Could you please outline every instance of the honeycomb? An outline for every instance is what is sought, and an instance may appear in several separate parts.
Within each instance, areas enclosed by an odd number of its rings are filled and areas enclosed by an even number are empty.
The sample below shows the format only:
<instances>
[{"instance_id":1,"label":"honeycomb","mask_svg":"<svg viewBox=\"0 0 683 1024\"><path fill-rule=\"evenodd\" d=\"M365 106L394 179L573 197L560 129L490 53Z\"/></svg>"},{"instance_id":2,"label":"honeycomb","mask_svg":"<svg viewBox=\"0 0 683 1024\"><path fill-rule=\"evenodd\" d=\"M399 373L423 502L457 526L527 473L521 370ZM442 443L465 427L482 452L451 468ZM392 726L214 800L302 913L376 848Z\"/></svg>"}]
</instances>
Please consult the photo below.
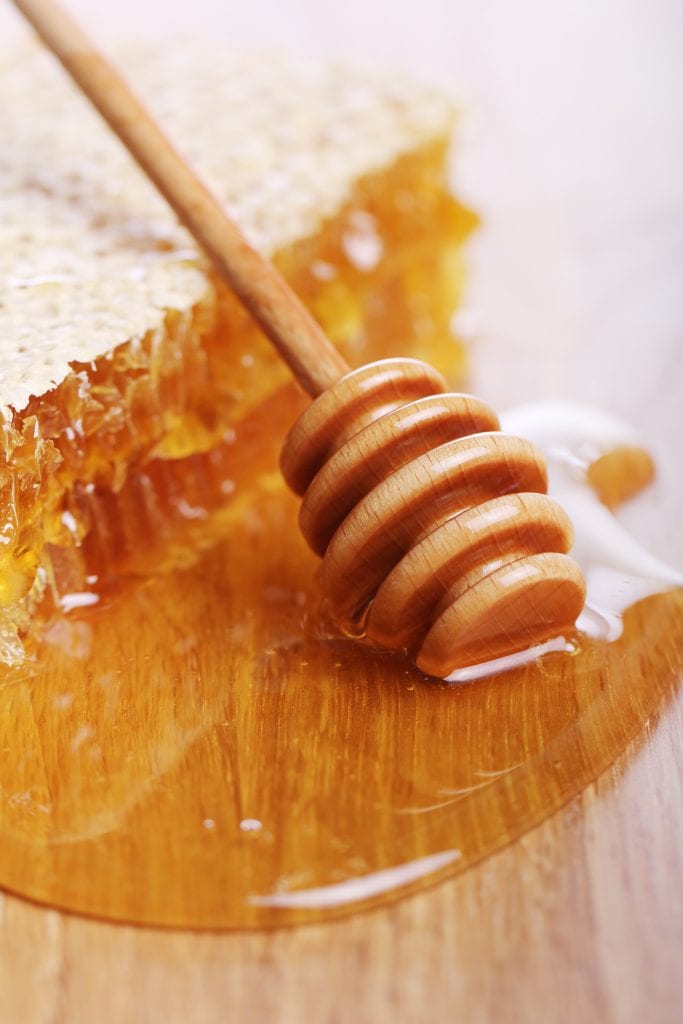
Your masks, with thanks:
<instances>
[{"instance_id":1,"label":"honeycomb","mask_svg":"<svg viewBox=\"0 0 683 1024\"><path fill-rule=\"evenodd\" d=\"M0 663L20 662L31 618L50 603L68 607L69 595L81 595L125 565L128 571L147 571L151 538L166 536L174 520L201 519L207 509L231 498L232 469L246 423L256 453L259 431L279 429L272 395L287 385L288 374L271 347L226 287L209 271L172 222L165 235L143 220L144 230L132 243L125 196L113 222L127 226L120 257L134 268L144 247L183 262L202 284L191 295L148 302L154 314L149 326L91 354L86 329L92 324L95 335L106 310L91 315L83 288L84 319L61 306L53 315L58 328L79 329L71 351L85 358L68 358L62 369L40 359L42 340L24 307L15 303L12 324L19 323L13 351L0 354L8 368L0 394ZM447 182L448 129L444 122L382 164L354 177L333 214L319 217L315 231L265 250L351 363L402 353L429 359L455 380L462 372L462 350L449 333L462 285L461 245L476 221L450 194ZM40 231L54 206L88 216L87 232L95 236L110 210L94 215L92 200L78 175L68 196L60 195L53 167L51 180L24 183L41 210ZM19 270L44 305L53 278L40 276L44 251L31 266L32 239L20 235ZM103 224L101 245L112 239L111 224ZM11 384L26 401L9 402ZM33 394L47 374L52 386Z\"/></svg>"}]
</instances>

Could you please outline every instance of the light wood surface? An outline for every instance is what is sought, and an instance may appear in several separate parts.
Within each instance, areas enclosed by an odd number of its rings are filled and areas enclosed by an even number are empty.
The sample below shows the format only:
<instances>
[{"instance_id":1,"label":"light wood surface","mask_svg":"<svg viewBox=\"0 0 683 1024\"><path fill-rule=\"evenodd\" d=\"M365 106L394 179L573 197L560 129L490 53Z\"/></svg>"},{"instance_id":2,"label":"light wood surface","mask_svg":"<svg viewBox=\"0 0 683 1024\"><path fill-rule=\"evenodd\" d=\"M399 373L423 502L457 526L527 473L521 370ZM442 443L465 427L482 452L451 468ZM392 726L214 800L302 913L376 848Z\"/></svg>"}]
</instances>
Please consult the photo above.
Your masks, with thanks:
<instances>
[{"instance_id":1,"label":"light wood surface","mask_svg":"<svg viewBox=\"0 0 683 1024\"><path fill-rule=\"evenodd\" d=\"M251 1021L410 1022L466 1020L474 1023L542 1021L559 1024L582 1020L601 1024L676 1023L680 1018L680 954L683 926L677 891L683 865L681 733L683 729L683 701L680 690L663 715L651 718L641 736L598 783L518 843L448 883L392 907L336 923L268 933L212 934L168 933L104 925L42 909L7 896L2 898L2 956L0 960L0 1018L12 1024L91 1024L94 1020L131 1023Z\"/></svg>"},{"instance_id":2,"label":"light wood surface","mask_svg":"<svg viewBox=\"0 0 683 1024\"><path fill-rule=\"evenodd\" d=\"M8 895L0 897L0 1020L32 1024L125 1021L373 1021L574 1022L678 1024L683 995L680 966L683 932L680 880L683 872L683 691L674 681L641 717L639 730L614 763L557 812L510 845L437 887L382 909L326 924L264 932L216 933L173 932L104 924L52 911ZM675 119L641 116L661 109L649 99L657 89L653 68L669 67L661 10L654 21L649 8L637 33L621 7L604 5L603 26L631 74L628 96L644 105L629 107L618 75L620 110L639 109L625 143L602 91L594 88L586 105L573 76L554 78L552 103L535 88L536 59L550 59L550 51L531 38L532 60L503 60L520 10L516 4L497 27L487 23L483 47L469 46L490 101L489 152L479 153L478 180L490 186L485 207L489 223L475 276L475 294L487 324L474 349L473 385L500 406L534 394L581 397L620 412L636 422L658 459L658 481L622 517L659 554L681 567L680 381L680 205L655 190L680 189L675 162L660 141ZM585 24L574 38L561 33L561 54L594 85L596 66L606 82L611 68L596 34L591 34L587 66L584 60ZM539 120L533 160L520 144L516 158L511 152L529 124L529 107ZM562 233L553 215L561 193L577 236ZM559 102L564 115L578 107L578 117L552 136ZM505 188L511 160L528 191ZM568 134L573 163L557 141ZM520 78L529 88L521 96L513 86ZM613 32L617 17L627 36Z\"/></svg>"},{"instance_id":3,"label":"light wood surface","mask_svg":"<svg viewBox=\"0 0 683 1024\"><path fill-rule=\"evenodd\" d=\"M237 514L228 541L199 563L199 577L180 566L154 586L114 602L101 618L85 615L67 632L56 621L49 630L44 673L2 691L5 701L21 697L11 716L5 703L3 749L20 744L30 771L42 765L53 804L47 823L21 798L5 814L2 870L19 872L10 883L41 898L123 918L211 923L265 924L326 916L328 909L245 907L239 896L276 887L280 872L308 866L308 884L324 886L347 861L327 840L350 826L369 863L378 869L457 844L462 858L441 869L460 876L393 906L330 923L234 934L165 931L94 922L3 896L0 1019L9 1021L364 1020L542 1020L675 1021L680 1003L679 959L683 917L677 894L681 865L681 692L678 684L683 618L680 596L653 598L628 615L624 641L554 662L542 673L531 671L454 690L424 682L395 664L364 658L351 645L291 641L294 622L282 588L305 589L311 573L303 545L285 544L273 560L272 535L294 537L295 501L277 486L259 494L257 520ZM206 815L224 830L257 812L285 844L273 861L245 845L237 854L197 842ZM394 827L389 811L418 805L443 788L444 770L465 798ZM244 480L276 464L276 445L244 450ZM225 716L239 727L238 771L220 757ZM236 638L236 655L220 643L226 622L244 622L243 608L250 609L249 637ZM240 552L260 571L232 588L222 566L239 564ZM249 648L254 668L238 684L216 689L217 679L230 679ZM114 690L91 685L101 671L129 666ZM3 791L17 785L20 760L3 761ZM193 685L163 684L173 663ZM210 630L206 650L193 648L194 629ZM261 651L278 662L265 676L255 660ZM336 769L341 754L355 758L354 771ZM643 502L646 522L662 511ZM102 775L97 742L107 744ZM594 786L586 783L618 759ZM284 679L283 701L273 684ZM139 630L143 613L152 629Z\"/></svg>"},{"instance_id":4,"label":"light wood surface","mask_svg":"<svg viewBox=\"0 0 683 1024\"><path fill-rule=\"evenodd\" d=\"M679 886L683 867L682 696L675 666L681 651L681 602L667 600L659 609L648 605L630 623L645 640L629 676L615 644L608 651L613 666L568 686L475 685L445 695L417 682L412 709L421 708L422 741L387 758L374 757L374 740L410 732L410 721L397 715L409 694L383 670L371 689L381 700L378 733L367 732L374 716L362 712L367 771L373 764L400 773L402 755L415 767L442 764L441 727L455 738L455 765L496 769L496 756L532 750L560 725L560 747L549 746L550 762L536 759L521 773L532 785L506 789L505 779L460 803L465 818L442 818L440 840L472 841L464 865L499 845L501 812L510 829L508 839L570 797L570 803L517 841L429 891L388 907L336 922L263 932L216 934L172 932L93 922L3 895L0 968L0 1019L5 1022L292 1020L356 1021L395 1020L552 1021L677 1022L682 994L679 968L683 923ZM88 844L64 843L51 849L72 862L63 879L74 883L77 897L100 895L109 913L131 882L120 868L146 835L144 816L165 810L144 793L145 778L163 771L179 810L196 821L196 778L183 800L187 763L172 770L183 728L196 724L196 707L160 704L158 692L123 685L138 720L161 723L150 735L132 730L133 746L104 790L90 766L91 736L76 735L90 687L66 710L50 700L68 693L57 676L43 693L39 682L22 720L48 723L58 713L70 715L77 751L54 752L51 771L81 786L55 792L62 830L95 829ZM676 488L644 495L631 520L645 534L657 530L673 561L681 557ZM39 821L27 819L20 799L13 808L21 886L35 885L46 837ZM207 908L200 895L213 880L197 860L175 882L171 903L184 911ZM278 759L293 756L283 733L279 753L266 763L243 761L247 815L264 794L263 781ZM333 815L348 796L347 813L366 805L371 824L373 804L388 779L370 774L370 791L325 790ZM314 647L303 656L295 649L285 655L288 681L313 707L319 694L305 665ZM143 792L133 794L141 810L113 844L106 842L129 783L143 768ZM52 636L52 663L68 665L89 635L79 629ZM338 725L322 735L331 748L344 737L344 707L354 692L341 677L335 689ZM257 741L263 703L247 692L237 718ZM167 822L154 847L168 854L158 866L167 871L188 848L178 844ZM187 625L166 611L158 657L166 658ZM658 436L665 485L676 456L674 440ZM3 751L14 751L19 735L10 728L2 740ZM19 762L5 754L3 788ZM201 722L211 724L214 708L200 699ZM464 713L462 732L448 721L455 708ZM206 578L212 588L223 586L215 566ZM142 889L143 905L160 892L153 886ZM87 719L97 727L108 721L105 701L98 719ZM363 702L362 697L348 721L358 723ZM123 628L136 610L122 607ZM607 769L593 786L584 784L601 769ZM411 797L398 780L397 799ZM285 513L293 527L294 499ZM480 822L473 832L467 808ZM309 573L302 547L300 572ZM316 741L312 719L308 743Z\"/></svg>"}]
</instances>

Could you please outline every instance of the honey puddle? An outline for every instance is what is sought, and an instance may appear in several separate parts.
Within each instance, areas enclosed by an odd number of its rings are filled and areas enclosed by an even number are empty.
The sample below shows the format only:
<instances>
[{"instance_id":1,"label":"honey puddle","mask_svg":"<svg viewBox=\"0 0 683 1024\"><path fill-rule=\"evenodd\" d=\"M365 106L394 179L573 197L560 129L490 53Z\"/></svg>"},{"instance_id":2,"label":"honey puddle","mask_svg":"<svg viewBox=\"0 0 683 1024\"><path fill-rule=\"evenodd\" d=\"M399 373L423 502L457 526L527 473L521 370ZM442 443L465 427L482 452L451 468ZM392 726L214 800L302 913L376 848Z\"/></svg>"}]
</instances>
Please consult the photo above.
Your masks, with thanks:
<instances>
[{"instance_id":1,"label":"honey puddle","mask_svg":"<svg viewBox=\"0 0 683 1024\"><path fill-rule=\"evenodd\" d=\"M623 612L621 635L611 642L578 634L566 649L467 686L426 679L399 657L374 653L349 641L331 639L317 612L316 561L297 534L297 503L278 480L275 447L263 438L264 426L257 433L259 457L249 461L239 435L225 510L205 513L194 504L179 509L186 522L165 564L149 575L109 582L91 595L75 596L47 619L32 657L0 679L0 885L41 902L110 919L169 926L254 927L317 920L385 901L461 870L509 842L556 810L607 767L670 694L682 669L683 599L680 591L651 594ZM264 433L278 435L271 421ZM145 544L155 547L152 528Z\"/></svg>"}]
</instances>

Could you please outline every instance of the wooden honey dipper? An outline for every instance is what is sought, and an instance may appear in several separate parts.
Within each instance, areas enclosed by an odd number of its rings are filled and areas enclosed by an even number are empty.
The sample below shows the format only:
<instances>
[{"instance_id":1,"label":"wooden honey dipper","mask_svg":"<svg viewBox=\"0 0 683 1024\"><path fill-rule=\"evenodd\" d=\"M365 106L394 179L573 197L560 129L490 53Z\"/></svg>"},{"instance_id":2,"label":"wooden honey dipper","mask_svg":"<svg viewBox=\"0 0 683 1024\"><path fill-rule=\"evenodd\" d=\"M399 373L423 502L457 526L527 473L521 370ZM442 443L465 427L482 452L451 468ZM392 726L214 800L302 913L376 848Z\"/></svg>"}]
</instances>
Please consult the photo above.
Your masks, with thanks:
<instances>
[{"instance_id":1,"label":"wooden honey dipper","mask_svg":"<svg viewBox=\"0 0 683 1024\"><path fill-rule=\"evenodd\" d=\"M548 496L544 455L531 442L500 433L497 416L485 403L471 396L446 393L446 381L432 367L413 359L386 359L352 371L275 268L251 248L215 198L177 152L131 90L72 19L51 0L13 0L86 94L209 256L214 265L270 339L304 390L315 399L286 437L281 460L282 472L291 489L304 496L299 522L308 544L323 557L322 582L333 616L347 632L365 634L371 642L389 649L408 649L421 670L436 676L533 647L571 629L585 602L585 584L579 568L566 554L572 543L572 527L565 513Z\"/></svg>"}]
</instances>

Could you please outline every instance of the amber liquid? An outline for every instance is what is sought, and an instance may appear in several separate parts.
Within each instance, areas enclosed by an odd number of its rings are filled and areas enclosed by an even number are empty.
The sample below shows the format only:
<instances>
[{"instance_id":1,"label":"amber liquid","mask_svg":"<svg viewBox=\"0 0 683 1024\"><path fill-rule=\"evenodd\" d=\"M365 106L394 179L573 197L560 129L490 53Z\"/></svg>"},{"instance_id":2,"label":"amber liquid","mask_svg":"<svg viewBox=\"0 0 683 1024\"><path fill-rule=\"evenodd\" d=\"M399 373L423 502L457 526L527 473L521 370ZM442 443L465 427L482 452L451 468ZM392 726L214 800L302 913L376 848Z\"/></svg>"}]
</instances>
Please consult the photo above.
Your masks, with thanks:
<instances>
[{"instance_id":1,"label":"amber liquid","mask_svg":"<svg viewBox=\"0 0 683 1024\"><path fill-rule=\"evenodd\" d=\"M93 573L92 606L47 613L27 662L0 680L0 884L50 905L109 919L166 926L253 927L317 920L381 903L468 867L548 816L606 768L671 692L681 668L683 601L675 593L651 598L626 612L624 635L614 644L579 642L574 654L551 654L531 665L468 685L453 686L425 678L400 657L383 655L332 636L320 612L315 560L297 533L297 501L285 491L277 472L277 442L301 405L291 389L243 422L231 444L207 463L188 460L184 492L160 522L140 517L140 547L128 571Z\"/></svg>"}]
</instances>

